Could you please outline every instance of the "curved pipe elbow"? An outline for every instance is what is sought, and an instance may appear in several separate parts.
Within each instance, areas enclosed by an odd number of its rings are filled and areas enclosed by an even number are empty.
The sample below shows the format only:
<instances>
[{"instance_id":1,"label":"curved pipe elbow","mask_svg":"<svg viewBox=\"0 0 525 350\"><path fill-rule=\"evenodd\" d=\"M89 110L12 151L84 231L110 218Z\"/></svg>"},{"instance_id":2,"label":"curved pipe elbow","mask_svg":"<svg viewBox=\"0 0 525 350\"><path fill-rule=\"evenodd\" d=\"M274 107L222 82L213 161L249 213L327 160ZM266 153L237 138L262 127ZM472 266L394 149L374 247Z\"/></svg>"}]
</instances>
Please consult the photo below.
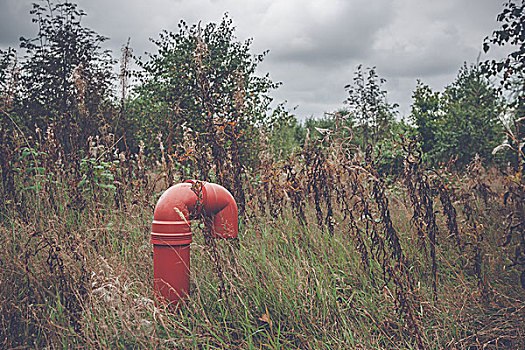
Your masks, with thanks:
<instances>
[{"instance_id":1,"label":"curved pipe elbow","mask_svg":"<svg viewBox=\"0 0 525 350\"><path fill-rule=\"evenodd\" d=\"M230 192L220 185L202 182L201 193L203 197L199 198L192 188L196 181L190 180L183 183L172 186L160 197L154 211L154 218L152 230L152 240L154 244L168 245L173 244L188 244L192 242L190 216L201 212L210 218L212 233L215 237L228 238L236 238L238 234L238 211L236 202Z\"/></svg>"}]
</instances>

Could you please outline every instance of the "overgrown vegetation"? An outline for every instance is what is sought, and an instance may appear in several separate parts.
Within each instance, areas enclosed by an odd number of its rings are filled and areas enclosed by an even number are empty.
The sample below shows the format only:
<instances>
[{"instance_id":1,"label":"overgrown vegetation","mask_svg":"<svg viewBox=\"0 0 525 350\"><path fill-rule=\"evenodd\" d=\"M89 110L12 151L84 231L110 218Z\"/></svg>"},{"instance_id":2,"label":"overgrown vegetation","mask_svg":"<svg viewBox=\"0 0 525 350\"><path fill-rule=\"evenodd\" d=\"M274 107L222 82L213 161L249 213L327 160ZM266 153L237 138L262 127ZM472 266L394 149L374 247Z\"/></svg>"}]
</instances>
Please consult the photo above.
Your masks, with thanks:
<instances>
[{"instance_id":1,"label":"overgrown vegetation","mask_svg":"<svg viewBox=\"0 0 525 350\"><path fill-rule=\"evenodd\" d=\"M321 119L300 123L280 105L272 108L269 92L278 86L268 76L258 77L254 71L265 55L251 56L249 42L237 43L232 22L227 16L218 24L188 26L182 21L178 33L164 32L156 42L159 51L141 63L136 87L129 87L131 47L124 46L119 77L111 75L112 58L98 47L104 38L81 25L82 11L74 4L40 2L32 13L40 28L36 40L21 40L26 55L20 59L14 50L0 53L0 155L1 159L0 256L0 347L5 348L290 348L307 349L398 348L436 349L447 348L525 348L525 185L523 173L523 70L511 60L462 67L456 80L440 94L420 83L415 92L411 122L395 121L395 106L388 103L375 69L358 67L353 82L346 87L349 97L342 109ZM192 249L191 294L185 306L173 312L155 303L152 280L152 249L149 240L153 208L162 191L188 177L221 183L233 193L241 209L240 244L205 240L204 225L195 222ZM498 20L504 24L486 43L523 45L523 28L513 24L523 18L523 2L508 2ZM501 90L513 88L510 100L488 79L503 71ZM119 81L119 92L113 96L108 86ZM519 48L510 58L523 57Z\"/></svg>"}]
</instances>

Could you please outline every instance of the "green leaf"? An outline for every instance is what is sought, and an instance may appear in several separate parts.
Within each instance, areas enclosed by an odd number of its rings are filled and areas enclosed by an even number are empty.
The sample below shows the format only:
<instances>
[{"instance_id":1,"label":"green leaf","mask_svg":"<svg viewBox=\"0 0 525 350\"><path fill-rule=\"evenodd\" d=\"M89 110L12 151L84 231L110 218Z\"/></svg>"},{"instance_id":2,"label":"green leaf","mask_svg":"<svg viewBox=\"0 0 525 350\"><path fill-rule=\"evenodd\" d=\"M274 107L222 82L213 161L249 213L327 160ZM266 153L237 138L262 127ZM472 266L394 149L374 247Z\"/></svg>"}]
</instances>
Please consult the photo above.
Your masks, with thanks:
<instances>
[{"instance_id":1,"label":"green leaf","mask_svg":"<svg viewBox=\"0 0 525 350\"><path fill-rule=\"evenodd\" d=\"M89 183L89 180L88 180L86 175L85 174L81 181L77 184L77 187L82 187L84 184Z\"/></svg>"},{"instance_id":2,"label":"green leaf","mask_svg":"<svg viewBox=\"0 0 525 350\"><path fill-rule=\"evenodd\" d=\"M115 186L111 184L107 184L99 183L97 185L102 188L114 190L115 188Z\"/></svg>"}]
</instances>

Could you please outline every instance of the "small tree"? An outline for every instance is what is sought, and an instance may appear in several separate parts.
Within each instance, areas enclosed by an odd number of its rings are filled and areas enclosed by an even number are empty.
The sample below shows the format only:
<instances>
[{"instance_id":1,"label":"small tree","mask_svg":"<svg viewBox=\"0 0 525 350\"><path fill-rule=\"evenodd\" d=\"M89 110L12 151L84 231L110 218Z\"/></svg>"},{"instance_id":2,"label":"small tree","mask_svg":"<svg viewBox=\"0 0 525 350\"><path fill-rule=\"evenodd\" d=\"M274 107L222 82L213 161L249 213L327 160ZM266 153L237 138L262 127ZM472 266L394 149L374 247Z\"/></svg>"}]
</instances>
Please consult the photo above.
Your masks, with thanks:
<instances>
[{"instance_id":1,"label":"small tree","mask_svg":"<svg viewBox=\"0 0 525 350\"><path fill-rule=\"evenodd\" d=\"M37 127L44 130L51 124L55 125L58 138L67 154L86 144L87 137L96 133L102 118L100 106L109 94L111 83L111 67L113 61L108 52L101 49L101 43L108 39L81 25L81 21L85 14L76 4L67 2L57 3L42 0L43 5L34 2L31 12L34 21L38 26L38 35L31 39L21 38L21 46L26 52L21 71L21 92L19 96L17 112L28 131L32 131Z\"/></svg>"},{"instance_id":2,"label":"small tree","mask_svg":"<svg viewBox=\"0 0 525 350\"><path fill-rule=\"evenodd\" d=\"M211 23L202 28L200 23L189 26L181 20L178 33L163 31L158 40L152 40L159 50L145 62L139 62L142 71L140 84L136 90L137 96L131 105L135 113L134 123L127 130L134 130L137 141L141 140L153 147L151 141L160 136L169 154L175 155L181 165L190 167L192 175L208 181L212 175L216 181L237 193L237 198L243 194L234 186L240 186L240 176L257 162L258 128L272 125L278 119L285 114L281 105L273 110L270 105L272 98L267 94L281 84L271 81L268 75L261 77L255 74L257 66L266 54L254 55L250 53L251 39L241 43L235 39L233 21L226 15L219 24Z\"/></svg>"},{"instance_id":3,"label":"small tree","mask_svg":"<svg viewBox=\"0 0 525 350\"><path fill-rule=\"evenodd\" d=\"M388 134L389 128L394 118L396 112L397 104L389 104L386 98L387 92L380 87L387 81L378 77L374 67L365 69L360 64L355 73L352 84L344 86L349 95L345 102L348 107L349 116L353 121L360 132L361 140L361 147L365 148L370 141L374 145L383 137Z\"/></svg>"},{"instance_id":4,"label":"small tree","mask_svg":"<svg viewBox=\"0 0 525 350\"><path fill-rule=\"evenodd\" d=\"M486 37L483 44L483 51L488 52L491 46L495 45L500 46L510 45L515 47L515 51L511 52L507 57L501 60L490 60L484 63L483 68L489 77L496 76L502 73L500 82L502 86L513 91L517 79L521 82L521 98L524 98L525 88L523 82L525 67L525 0L510 0L504 4L504 9L497 17L497 21L502 23L502 27L494 32L491 37Z\"/></svg>"},{"instance_id":5,"label":"small tree","mask_svg":"<svg viewBox=\"0 0 525 350\"><path fill-rule=\"evenodd\" d=\"M442 109L443 117L440 124L439 149L440 158L444 161L451 156L457 156L458 165L467 165L477 153L486 160L490 160L492 149L500 143L501 139L502 126L499 117L501 110L499 100L495 90L483 76L479 66L468 67L464 65L460 70L455 82L446 88L442 96Z\"/></svg>"},{"instance_id":6,"label":"small tree","mask_svg":"<svg viewBox=\"0 0 525 350\"><path fill-rule=\"evenodd\" d=\"M434 92L427 86L419 82L413 96L412 112L411 118L417 127L421 139L422 147L427 159L434 163L446 162L454 156L459 166L467 165L477 153L486 159L492 159L491 151L501 140L502 127L499 117L501 110L498 96L495 90L484 77L478 66L467 67L465 64L460 70L456 79L451 85L447 86L442 93Z\"/></svg>"},{"instance_id":7,"label":"small tree","mask_svg":"<svg viewBox=\"0 0 525 350\"><path fill-rule=\"evenodd\" d=\"M504 4L504 9L497 17L497 21L502 23L501 28L493 32L492 36L485 38L483 48L485 52L489 51L491 46L511 46L515 48L507 57L501 60L490 60L483 63L483 70L488 77L499 77L499 85L500 91L504 90L508 93L509 112L511 119L507 128L509 138L506 145L513 149L516 155L517 165L523 169L525 162L525 156L522 148L525 141L525 128L521 127L525 114L525 0L518 1L512 0Z\"/></svg>"}]
</instances>

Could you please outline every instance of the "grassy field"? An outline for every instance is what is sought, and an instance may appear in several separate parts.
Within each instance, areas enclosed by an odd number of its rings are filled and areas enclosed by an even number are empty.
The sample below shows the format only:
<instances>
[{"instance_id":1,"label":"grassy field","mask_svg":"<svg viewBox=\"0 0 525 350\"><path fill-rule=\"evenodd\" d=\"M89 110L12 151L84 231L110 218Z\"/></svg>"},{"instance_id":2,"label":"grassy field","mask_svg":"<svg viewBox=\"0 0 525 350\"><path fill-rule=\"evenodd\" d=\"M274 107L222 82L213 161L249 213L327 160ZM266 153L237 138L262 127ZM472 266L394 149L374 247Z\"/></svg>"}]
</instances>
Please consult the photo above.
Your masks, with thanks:
<instances>
[{"instance_id":1,"label":"grassy field","mask_svg":"<svg viewBox=\"0 0 525 350\"><path fill-rule=\"evenodd\" d=\"M219 23L179 23L177 32L162 31L151 43L153 51L144 58L134 53L129 40L121 51L120 67L103 42L108 39L80 23L86 13L70 1L37 1L29 13L36 31L32 38L20 37L20 48L0 51L0 349L475 349L525 349L525 154L523 150L523 43L524 1L508 1L496 20L503 26L484 39L483 51L504 45L509 53L506 58L462 66L456 79L440 92L418 80L409 114L401 116L396 103L391 104L376 69L359 66L345 89L346 99L337 110L303 120L303 114L272 94L282 83L270 79L258 66L269 51L252 54L252 39L237 41L234 22L227 12ZM190 295L178 309L160 303L153 287L153 249L150 238L155 203L167 188L190 178L220 184L232 193L239 207L239 240L214 240L201 220L192 221Z\"/></svg>"},{"instance_id":2,"label":"grassy field","mask_svg":"<svg viewBox=\"0 0 525 350\"><path fill-rule=\"evenodd\" d=\"M423 170L407 156L405 173L397 181L380 179L366 159L342 161L330 156L317 162L294 163L279 167L281 173L263 172L257 180L246 178L246 208L240 220L239 242L205 241L202 223L194 222L194 242L191 247L191 294L186 304L174 312L154 303L152 247L149 240L153 208L163 190L181 179L163 168L147 171L137 162L118 163L96 159L75 171L46 161L46 156L34 151L20 165L11 192L2 207L0 233L0 348L146 348L217 349L429 349L455 348L514 349L525 348L525 293L520 284L520 270L511 261L517 244L514 235L506 243L508 220L513 209L512 196L505 195L512 187L511 178L494 171L487 173L477 161L462 175L442 169Z\"/></svg>"}]
</instances>

